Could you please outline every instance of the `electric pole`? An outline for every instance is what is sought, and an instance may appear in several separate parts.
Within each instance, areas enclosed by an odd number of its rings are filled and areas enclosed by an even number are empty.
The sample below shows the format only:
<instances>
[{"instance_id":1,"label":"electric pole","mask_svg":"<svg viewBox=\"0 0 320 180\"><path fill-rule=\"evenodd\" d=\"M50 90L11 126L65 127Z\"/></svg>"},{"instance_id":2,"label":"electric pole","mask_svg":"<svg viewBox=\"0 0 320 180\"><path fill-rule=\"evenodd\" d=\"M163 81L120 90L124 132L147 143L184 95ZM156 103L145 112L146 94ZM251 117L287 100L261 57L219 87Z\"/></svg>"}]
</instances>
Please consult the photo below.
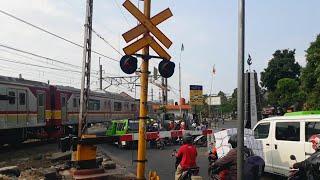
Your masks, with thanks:
<instances>
[{"instance_id":1,"label":"electric pole","mask_svg":"<svg viewBox=\"0 0 320 180\"><path fill-rule=\"evenodd\" d=\"M165 79L165 105L169 104L168 103L168 83L167 78L163 78Z\"/></svg>"},{"instance_id":2,"label":"electric pole","mask_svg":"<svg viewBox=\"0 0 320 180\"><path fill-rule=\"evenodd\" d=\"M81 138L81 137L84 132L86 128L87 111L88 107L89 99L90 83L90 79L91 57L91 53L92 31L92 20L93 4L93 0L87 0L86 5L85 29L84 36L83 60L82 69L81 89L80 104L79 120L78 125L78 137Z\"/></svg>"},{"instance_id":3,"label":"electric pole","mask_svg":"<svg viewBox=\"0 0 320 180\"><path fill-rule=\"evenodd\" d=\"M180 62L179 63L179 103L180 117L182 118L181 101L182 101L181 98L182 100L181 86L181 69ZM181 52L180 54L180 60L181 62Z\"/></svg>"},{"instance_id":4,"label":"electric pole","mask_svg":"<svg viewBox=\"0 0 320 180\"><path fill-rule=\"evenodd\" d=\"M100 61L101 57L99 57L99 67L100 79L99 77L100 83L100 90L102 90L102 79L103 81L102 72L102 64L101 66Z\"/></svg>"},{"instance_id":5,"label":"electric pole","mask_svg":"<svg viewBox=\"0 0 320 180\"><path fill-rule=\"evenodd\" d=\"M238 125L237 134L237 167L237 179L239 180L243 180L244 178L243 174L244 156L243 152L244 146L244 60L245 38L245 0L239 0L239 7L238 21L239 25L238 30L238 81L237 102Z\"/></svg>"},{"instance_id":6,"label":"electric pole","mask_svg":"<svg viewBox=\"0 0 320 180\"><path fill-rule=\"evenodd\" d=\"M153 88L151 88L151 100L153 103Z\"/></svg>"}]
</instances>

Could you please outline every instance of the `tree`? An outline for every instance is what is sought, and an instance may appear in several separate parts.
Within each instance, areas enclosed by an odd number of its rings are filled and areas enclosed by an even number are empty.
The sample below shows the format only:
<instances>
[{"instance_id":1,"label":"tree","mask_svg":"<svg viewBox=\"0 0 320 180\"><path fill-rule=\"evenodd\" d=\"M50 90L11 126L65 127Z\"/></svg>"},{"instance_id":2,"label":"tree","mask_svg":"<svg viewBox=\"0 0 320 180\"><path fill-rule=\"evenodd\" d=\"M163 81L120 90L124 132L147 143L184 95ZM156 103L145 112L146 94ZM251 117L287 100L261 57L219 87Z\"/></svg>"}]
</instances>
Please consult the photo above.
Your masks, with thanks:
<instances>
[{"instance_id":1,"label":"tree","mask_svg":"<svg viewBox=\"0 0 320 180\"><path fill-rule=\"evenodd\" d=\"M226 94L222 91L220 91L219 90L218 95L221 99L221 102L222 104L226 102L227 100Z\"/></svg>"},{"instance_id":2,"label":"tree","mask_svg":"<svg viewBox=\"0 0 320 180\"><path fill-rule=\"evenodd\" d=\"M276 88L277 83L279 79L286 78L290 78L296 80L298 80L300 73L301 66L296 62L295 61L295 50L290 50L287 49L283 50L276 50L274 54L273 53L273 58L269 61L268 66L262 73L261 71L261 86L267 88L268 92L273 92Z\"/></svg>"},{"instance_id":3,"label":"tree","mask_svg":"<svg viewBox=\"0 0 320 180\"><path fill-rule=\"evenodd\" d=\"M284 109L285 111L289 108L293 106L296 110L301 110L305 97L305 95L300 89L299 84L296 80L288 78L283 78L278 81L277 84L275 91L269 94L269 98L277 105L278 105Z\"/></svg>"},{"instance_id":4,"label":"tree","mask_svg":"<svg viewBox=\"0 0 320 180\"><path fill-rule=\"evenodd\" d=\"M307 50L306 53L306 59L307 63L305 68L303 68L301 78L301 82L302 88L307 94L306 100L306 104L305 108L311 110L313 110L320 109L320 34L319 34L314 42L311 42L310 46Z\"/></svg>"}]
</instances>

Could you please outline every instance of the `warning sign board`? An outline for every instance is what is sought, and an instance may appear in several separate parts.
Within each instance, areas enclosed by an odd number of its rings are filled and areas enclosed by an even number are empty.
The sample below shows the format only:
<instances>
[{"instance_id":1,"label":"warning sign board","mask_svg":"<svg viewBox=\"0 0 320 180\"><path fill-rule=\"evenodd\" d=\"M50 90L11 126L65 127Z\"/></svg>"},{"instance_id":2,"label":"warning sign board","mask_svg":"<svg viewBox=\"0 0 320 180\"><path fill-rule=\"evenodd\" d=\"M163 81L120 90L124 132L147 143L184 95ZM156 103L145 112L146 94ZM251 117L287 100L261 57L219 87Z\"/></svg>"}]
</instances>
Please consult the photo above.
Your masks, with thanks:
<instances>
[{"instance_id":1,"label":"warning sign board","mask_svg":"<svg viewBox=\"0 0 320 180\"><path fill-rule=\"evenodd\" d=\"M203 105L204 102L203 97L203 87L200 85L190 85L190 105Z\"/></svg>"}]
</instances>

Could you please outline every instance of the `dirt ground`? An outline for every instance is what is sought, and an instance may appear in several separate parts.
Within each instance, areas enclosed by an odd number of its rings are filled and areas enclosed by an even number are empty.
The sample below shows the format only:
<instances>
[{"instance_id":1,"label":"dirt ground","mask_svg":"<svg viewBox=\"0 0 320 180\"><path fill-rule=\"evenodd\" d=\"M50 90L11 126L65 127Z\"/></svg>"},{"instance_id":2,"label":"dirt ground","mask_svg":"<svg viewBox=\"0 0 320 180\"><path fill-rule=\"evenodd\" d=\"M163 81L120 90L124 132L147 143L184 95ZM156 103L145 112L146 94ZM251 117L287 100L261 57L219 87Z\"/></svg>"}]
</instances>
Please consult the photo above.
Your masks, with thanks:
<instances>
[{"instance_id":1,"label":"dirt ground","mask_svg":"<svg viewBox=\"0 0 320 180\"><path fill-rule=\"evenodd\" d=\"M21 173L20 177L15 179L43 179L45 179L41 172L44 169L61 165L61 162L53 162L48 158L54 153L59 152L57 144L50 143L52 144L47 144L37 145L29 147L23 148L23 146L28 146L23 144L19 147L15 148L14 147L10 148L1 149L0 163L0 167L14 166L18 166ZM0 179L6 179L6 177L1 177L0 175Z\"/></svg>"}]
</instances>

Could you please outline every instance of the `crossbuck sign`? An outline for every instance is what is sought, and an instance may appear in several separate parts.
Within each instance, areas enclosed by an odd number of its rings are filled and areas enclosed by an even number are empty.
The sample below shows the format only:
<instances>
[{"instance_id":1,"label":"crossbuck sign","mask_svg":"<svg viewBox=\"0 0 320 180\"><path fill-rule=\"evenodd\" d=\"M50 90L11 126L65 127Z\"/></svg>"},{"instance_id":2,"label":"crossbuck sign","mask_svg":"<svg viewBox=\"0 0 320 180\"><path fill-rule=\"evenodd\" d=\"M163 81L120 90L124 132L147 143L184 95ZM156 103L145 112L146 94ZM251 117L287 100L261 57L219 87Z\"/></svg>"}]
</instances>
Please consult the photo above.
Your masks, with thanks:
<instances>
[{"instance_id":1,"label":"crossbuck sign","mask_svg":"<svg viewBox=\"0 0 320 180\"><path fill-rule=\"evenodd\" d=\"M127 46L123 49L126 55L132 55L143 48L149 46L162 58L168 60L172 58L166 51L155 39L156 38L168 49L172 45L172 41L161 32L156 26L162 22L173 16L169 8L166 9L151 18L147 18L130 0L126 0L123 5L141 24L138 25L132 29L128 31L122 35L127 43L133 40L146 32L150 32L153 36L149 35L139 39L131 44Z\"/></svg>"}]
</instances>

